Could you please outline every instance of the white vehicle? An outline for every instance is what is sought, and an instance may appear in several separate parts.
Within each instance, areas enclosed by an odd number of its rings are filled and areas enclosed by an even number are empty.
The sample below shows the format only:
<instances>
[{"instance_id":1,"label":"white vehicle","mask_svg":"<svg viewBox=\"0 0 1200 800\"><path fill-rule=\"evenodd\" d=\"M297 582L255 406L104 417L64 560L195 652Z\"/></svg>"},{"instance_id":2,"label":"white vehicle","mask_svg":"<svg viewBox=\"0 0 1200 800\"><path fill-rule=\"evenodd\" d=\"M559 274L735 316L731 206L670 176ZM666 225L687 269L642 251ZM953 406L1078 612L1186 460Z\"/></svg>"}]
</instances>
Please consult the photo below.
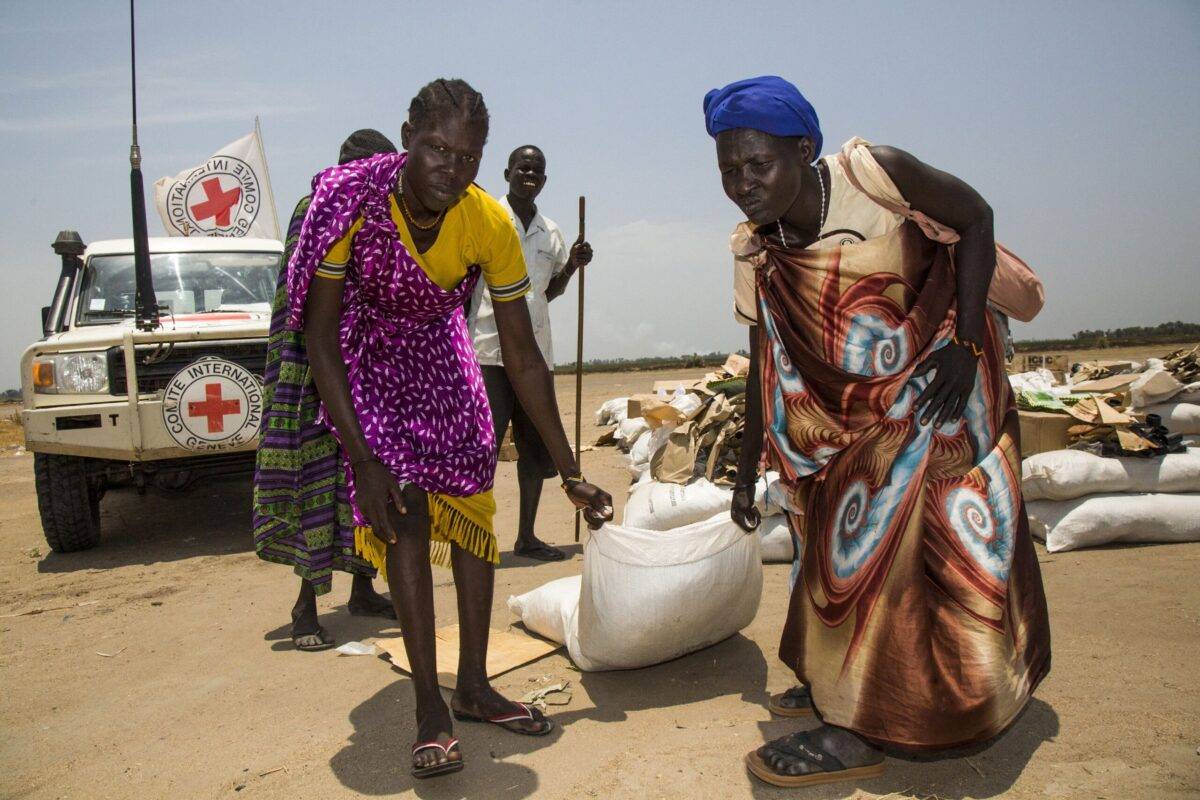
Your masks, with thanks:
<instances>
[{"instance_id":1,"label":"white vehicle","mask_svg":"<svg viewBox=\"0 0 1200 800\"><path fill-rule=\"evenodd\" d=\"M179 491L200 478L251 474L262 415L262 381L271 308L283 247L276 240L239 238L150 238L149 244L154 290L160 317L152 331L135 327L135 272L132 240L108 240L85 246L74 231L62 231L53 247L62 258L62 273L51 305L43 309L43 339L26 349L21 360L24 429L27 449L33 452L38 503L46 540L53 551L66 552L94 547L100 539L99 501L108 489L124 485L144 492L147 486Z\"/></svg>"}]
</instances>

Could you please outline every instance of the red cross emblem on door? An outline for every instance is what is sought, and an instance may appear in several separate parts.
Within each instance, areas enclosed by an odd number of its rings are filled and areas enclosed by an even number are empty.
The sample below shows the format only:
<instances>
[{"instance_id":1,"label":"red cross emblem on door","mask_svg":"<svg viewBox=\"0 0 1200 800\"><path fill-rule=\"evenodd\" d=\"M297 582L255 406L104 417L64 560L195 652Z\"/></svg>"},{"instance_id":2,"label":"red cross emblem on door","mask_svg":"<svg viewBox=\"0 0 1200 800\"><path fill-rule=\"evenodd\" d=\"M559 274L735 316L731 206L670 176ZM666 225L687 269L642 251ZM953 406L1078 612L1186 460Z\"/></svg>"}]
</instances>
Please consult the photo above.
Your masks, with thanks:
<instances>
[{"instance_id":1,"label":"red cross emblem on door","mask_svg":"<svg viewBox=\"0 0 1200 800\"><path fill-rule=\"evenodd\" d=\"M218 227L229 227L231 220L231 209L240 200L241 188L236 186L228 190L222 190L219 178L214 177L203 180L201 186L206 198L204 201L191 206L191 211L197 221L213 217Z\"/></svg>"},{"instance_id":2,"label":"red cross emblem on door","mask_svg":"<svg viewBox=\"0 0 1200 800\"><path fill-rule=\"evenodd\" d=\"M204 401L189 401L187 414L191 417L206 417L208 433L219 433L224 432L224 417L231 414L236 414L240 412L240 401L236 399L223 399L221 383L209 383L204 386L205 396Z\"/></svg>"}]
</instances>

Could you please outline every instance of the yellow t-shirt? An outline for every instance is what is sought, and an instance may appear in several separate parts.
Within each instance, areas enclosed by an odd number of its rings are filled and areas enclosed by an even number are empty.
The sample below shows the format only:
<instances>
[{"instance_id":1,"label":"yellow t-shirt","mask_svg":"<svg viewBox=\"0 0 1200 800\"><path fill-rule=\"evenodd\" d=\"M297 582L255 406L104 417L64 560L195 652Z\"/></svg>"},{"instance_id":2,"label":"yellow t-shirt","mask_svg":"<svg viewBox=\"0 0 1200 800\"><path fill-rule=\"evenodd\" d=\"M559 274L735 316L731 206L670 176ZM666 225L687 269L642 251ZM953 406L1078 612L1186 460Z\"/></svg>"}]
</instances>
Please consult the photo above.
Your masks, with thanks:
<instances>
[{"instance_id":1,"label":"yellow t-shirt","mask_svg":"<svg viewBox=\"0 0 1200 800\"><path fill-rule=\"evenodd\" d=\"M405 247L431 280L445 290L451 290L462 281L470 265L479 264L493 301L511 301L525 296L531 288L520 243L508 214L499 202L473 183L463 197L447 211L436 240L427 251L419 254L394 193L390 196L391 217ZM363 223L360 216L341 239L333 244L316 273L318 277L342 279L351 256L353 239Z\"/></svg>"}]
</instances>

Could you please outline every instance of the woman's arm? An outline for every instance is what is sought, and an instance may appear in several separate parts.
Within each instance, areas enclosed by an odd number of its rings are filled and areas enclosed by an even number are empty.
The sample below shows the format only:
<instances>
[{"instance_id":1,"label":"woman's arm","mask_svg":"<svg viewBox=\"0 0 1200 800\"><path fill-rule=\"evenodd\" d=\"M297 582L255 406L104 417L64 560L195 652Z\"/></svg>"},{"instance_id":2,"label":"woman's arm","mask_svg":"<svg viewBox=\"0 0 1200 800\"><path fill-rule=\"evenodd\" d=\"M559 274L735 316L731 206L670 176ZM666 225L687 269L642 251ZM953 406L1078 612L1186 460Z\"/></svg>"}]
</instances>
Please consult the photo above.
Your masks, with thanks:
<instances>
[{"instance_id":1,"label":"woman's arm","mask_svg":"<svg viewBox=\"0 0 1200 800\"><path fill-rule=\"evenodd\" d=\"M737 477L731 512L734 522L748 532L755 530L761 522L761 515L755 507L755 484L757 480L763 442L763 421L760 376L759 327L751 325L749 332L750 365L747 380L745 417Z\"/></svg>"},{"instance_id":2,"label":"woman's arm","mask_svg":"<svg viewBox=\"0 0 1200 800\"><path fill-rule=\"evenodd\" d=\"M523 408L534 424L563 480L580 477L580 471L563 428L554 393L553 378L536 344L526 302L494 302L493 306L506 373ZM576 505L582 508L590 526L597 527L603 522L611 520L613 512L611 496L591 484L583 483L572 487L568 495Z\"/></svg>"},{"instance_id":3,"label":"woman's arm","mask_svg":"<svg viewBox=\"0 0 1200 800\"><path fill-rule=\"evenodd\" d=\"M363 433L351 399L347 370L341 354L339 330L345 281L317 277L313 279L305 304L305 332L308 357L317 389L352 463L355 479L357 502L379 538L389 543L396 543L396 533L387 514L390 502L400 514L406 513L401 490L390 471L376 459Z\"/></svg>"},{"instance_id":4,"label":"woman's arm","mask_svg":"<svg viewBox=\"0 0 1200 800\"><path fill-rule=\"evenodd\" d=\"M933 369L937 372L918 400L917 408L924 424L932 419L938 424L960 417L974 386L977 360L971 347L982 348L986 329L987 297L996 260L992 209L978 192L959 178L925 164L907 152L891 147L871 147L871 153L892 179L903 196L913 208L955 229L961 238L955 249L955 271L957 307L956 336L960 344L940 349L918 367L914 375L921 375Z\"/></svg>"}]
</instances>

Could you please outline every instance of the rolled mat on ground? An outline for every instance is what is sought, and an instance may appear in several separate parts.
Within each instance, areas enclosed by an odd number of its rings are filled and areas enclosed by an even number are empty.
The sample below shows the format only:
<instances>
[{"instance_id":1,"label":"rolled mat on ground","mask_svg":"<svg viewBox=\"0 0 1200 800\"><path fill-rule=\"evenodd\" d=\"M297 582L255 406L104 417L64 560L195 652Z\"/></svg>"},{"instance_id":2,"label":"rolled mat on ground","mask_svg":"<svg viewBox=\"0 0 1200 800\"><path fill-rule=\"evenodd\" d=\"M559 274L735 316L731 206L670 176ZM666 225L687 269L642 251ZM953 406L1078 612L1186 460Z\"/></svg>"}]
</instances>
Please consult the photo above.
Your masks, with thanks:
<instances>
[{"instance_id":1,"label":"rolled mat on ground","mask_svg":"<svg viewBox=\"0 0 1200 800\"><path fill-rule=\"evenodd\" d=\"M532 631L567 646L570 657L581 670L590 671L639 668L667 661L716 643L734 635L754 620L761 596L762 578L758 536L749 536L734 524L726 511L710 519L670 531L649 531L608 524L592 534L585 551L582 577L559 579L528 593L508 599L508 607Z\"/></svg>"}]
</instances>

